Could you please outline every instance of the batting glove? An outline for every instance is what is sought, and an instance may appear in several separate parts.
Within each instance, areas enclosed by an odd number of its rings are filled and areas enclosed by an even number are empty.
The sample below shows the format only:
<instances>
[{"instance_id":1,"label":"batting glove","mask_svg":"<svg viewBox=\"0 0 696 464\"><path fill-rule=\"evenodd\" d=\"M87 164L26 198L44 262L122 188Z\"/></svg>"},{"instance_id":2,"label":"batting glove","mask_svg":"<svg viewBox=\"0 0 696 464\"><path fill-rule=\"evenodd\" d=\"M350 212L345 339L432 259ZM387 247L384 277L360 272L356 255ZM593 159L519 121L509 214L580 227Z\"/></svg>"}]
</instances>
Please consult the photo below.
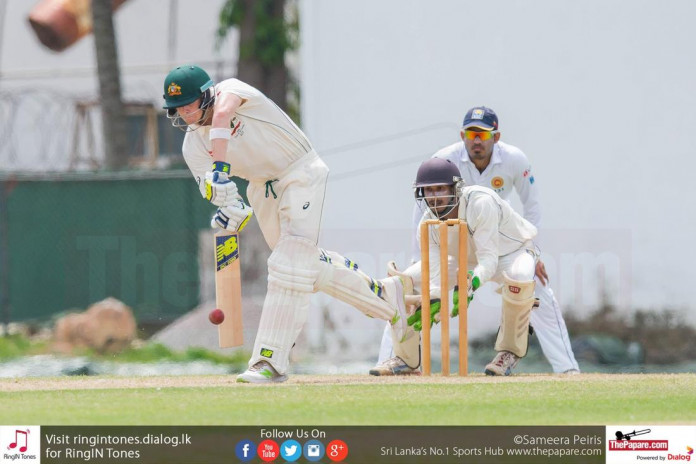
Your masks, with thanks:
<instances>
[{"instance_id":1,"label":"batting glove","mask_svg":"<svg viewBox=\"0 0 696 464\"><path fill-rule=\"evenodd\" d=\"M230 206L238 200L238 190L236 184L229 178L230 166L228 163L220 162L214 162L212 170L205 173L204 179L200 186L202 196L216 206Z\"/></svg>"},{"instance_id":2,"label":"batting glove","mask_svg":"<svg viewBox=\"0 0 696 464\"><path fill-rule=\"evenodd\" d=\"M237 205L219 207L211 221L211 228L217 228L239 232L246 226L253 214L253 210L250 206L246 205L241 200L237 200Z\"/></svg>"}]
</instances>

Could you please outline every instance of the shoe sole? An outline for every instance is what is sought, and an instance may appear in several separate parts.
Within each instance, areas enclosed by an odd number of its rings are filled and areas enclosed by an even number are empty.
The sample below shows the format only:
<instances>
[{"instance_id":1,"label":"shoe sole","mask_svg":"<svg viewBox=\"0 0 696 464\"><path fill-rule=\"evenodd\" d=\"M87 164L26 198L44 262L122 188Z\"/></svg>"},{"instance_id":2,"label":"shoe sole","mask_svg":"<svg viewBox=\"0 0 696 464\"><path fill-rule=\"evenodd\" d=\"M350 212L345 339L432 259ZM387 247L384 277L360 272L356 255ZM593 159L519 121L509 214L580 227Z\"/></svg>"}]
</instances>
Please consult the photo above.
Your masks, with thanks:
<instances>
[{"instance_id":1,"label":"shoe sole","mask_svg":"<svg viewBox=\"0 0 696 464\"><path fill-rule=\"evenodd\" d=\"M370 369L369 374L369 375L376 376L419 376L423 374L418 370L409 372L405 372L395 373L394 372L388 373L382 373L381 371L371 370Z\"/></svg>"},{"instance_id":2,"label":"shoe sole","mask_svg":"<svg viewBox=\"0 0 696 464\"><path fill-rule=\"evenodd\" d=\"M257 380L251 380L245 379L240 376L237 377L236 381L237 383L260 384L278 383L282 383L288 380L288 375L283 375L270 379L266 378Z\"/></svg>"},{"instance_id":3,"label":"shoe sole","mask_svg":"<svg viewBox=\"0 0 696 464\"><path fill-rule=\"evenodd\" d=\"M504 373L502 374L497 373L497 372L490 369L485 369L485 374L489 376L510 376L513 370L509 369Z\"/></svg>"}]
</instances>

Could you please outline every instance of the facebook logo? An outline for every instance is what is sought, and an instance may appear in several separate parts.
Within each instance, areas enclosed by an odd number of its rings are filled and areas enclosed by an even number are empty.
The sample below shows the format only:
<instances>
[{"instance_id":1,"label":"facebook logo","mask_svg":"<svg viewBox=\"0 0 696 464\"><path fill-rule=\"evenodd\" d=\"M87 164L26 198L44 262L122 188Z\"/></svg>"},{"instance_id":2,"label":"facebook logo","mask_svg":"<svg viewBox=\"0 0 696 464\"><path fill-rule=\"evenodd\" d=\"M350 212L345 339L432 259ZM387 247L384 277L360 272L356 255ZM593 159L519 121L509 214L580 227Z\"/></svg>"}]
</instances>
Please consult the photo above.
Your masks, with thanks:
<instances>
[{"instance_id":1,"label":"facebook logo","mask_svg":"<svg viewBox=\"0 0 696 464\"><path fill-rule=\"evenodd\" d=\"M252 460L256 455L256 447L255 443L249 440L242 440L235 445L235 451L237 458L243 462L247 462Z\"/></svg>"}]
</instances>

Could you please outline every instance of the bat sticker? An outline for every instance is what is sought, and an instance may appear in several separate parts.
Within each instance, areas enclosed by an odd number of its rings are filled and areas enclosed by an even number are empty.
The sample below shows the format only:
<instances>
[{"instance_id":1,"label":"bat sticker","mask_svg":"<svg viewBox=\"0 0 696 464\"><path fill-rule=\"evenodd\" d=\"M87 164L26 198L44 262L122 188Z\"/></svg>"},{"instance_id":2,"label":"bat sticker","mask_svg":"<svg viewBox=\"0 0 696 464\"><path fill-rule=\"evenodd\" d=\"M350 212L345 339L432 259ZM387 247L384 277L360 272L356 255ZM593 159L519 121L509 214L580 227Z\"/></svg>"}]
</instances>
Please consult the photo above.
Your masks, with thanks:
<instances>
[{"instance_id":1,"label":"bat sticker","mask_svg":"<svg viewBox=\"0 0 696 464\"><path fill-rule=\"evenodd\" d=\"M238 242L236 234L231 236L216 236L216 254L217 270L220 271L233 262L239 257Z\"/></svg>"}]
</instances>

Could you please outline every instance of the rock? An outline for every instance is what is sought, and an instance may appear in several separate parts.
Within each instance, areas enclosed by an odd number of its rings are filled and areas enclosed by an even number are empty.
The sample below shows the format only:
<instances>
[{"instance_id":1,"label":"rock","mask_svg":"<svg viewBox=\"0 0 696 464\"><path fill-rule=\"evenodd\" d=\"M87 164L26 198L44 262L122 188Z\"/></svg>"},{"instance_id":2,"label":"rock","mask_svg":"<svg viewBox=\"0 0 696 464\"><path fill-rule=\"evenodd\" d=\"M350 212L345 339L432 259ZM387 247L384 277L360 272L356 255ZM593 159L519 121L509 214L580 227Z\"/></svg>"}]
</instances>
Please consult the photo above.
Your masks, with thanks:
<instances>
[{"instance_id":1,"label":"rock","mask_svg":"<svg viewBox=\"0 0 696 464\"><path fill-rule=\"evenodd\" d=\"M114 298L108 298L90 306L85 312L69 314L58 320L54 330L54 348L60 352L68 353L77 348L91 348L101 353L114 353L119 352L128 347L135 338L137 329L135 319L131 309L120 301Z\"/></svg>"}]
</instances>

